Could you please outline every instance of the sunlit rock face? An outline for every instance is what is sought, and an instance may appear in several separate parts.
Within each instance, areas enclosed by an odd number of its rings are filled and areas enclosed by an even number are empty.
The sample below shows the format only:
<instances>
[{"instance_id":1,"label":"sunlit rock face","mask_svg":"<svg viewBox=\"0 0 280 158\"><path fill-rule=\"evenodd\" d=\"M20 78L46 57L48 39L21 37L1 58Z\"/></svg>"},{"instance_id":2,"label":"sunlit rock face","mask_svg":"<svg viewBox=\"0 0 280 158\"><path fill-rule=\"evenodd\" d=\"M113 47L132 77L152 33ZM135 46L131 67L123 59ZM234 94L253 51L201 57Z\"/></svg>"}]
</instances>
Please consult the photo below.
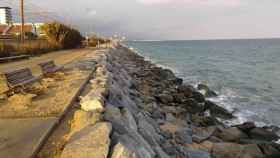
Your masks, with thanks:
<instances>
[{"instance_id":1,"label":"sunlit rock face","mask_svg":"<svg viewBox=\"0 0 280 158\"><path fill-rule=\"evenodd\" d=\"M88 126L82 130L78 132L75 133L71 138L68 143L65 147L61 156L63 158L87 158L91 157L98 158L103 158L108 156L109 148L111 140L110 141L110 136L112 129L112 127L110 123L106 122L101 122L103 123L98 123L92 126Z\"/></svg>"}]
</instances>

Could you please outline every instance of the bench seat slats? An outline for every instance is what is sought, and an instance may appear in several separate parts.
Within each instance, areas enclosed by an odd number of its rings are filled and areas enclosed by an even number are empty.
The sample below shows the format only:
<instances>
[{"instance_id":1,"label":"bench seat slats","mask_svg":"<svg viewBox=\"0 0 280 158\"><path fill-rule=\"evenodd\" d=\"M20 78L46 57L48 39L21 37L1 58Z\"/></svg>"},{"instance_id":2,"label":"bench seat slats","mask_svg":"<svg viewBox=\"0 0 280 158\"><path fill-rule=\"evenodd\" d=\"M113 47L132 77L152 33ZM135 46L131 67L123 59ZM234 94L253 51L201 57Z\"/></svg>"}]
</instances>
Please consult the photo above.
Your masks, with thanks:
<instances>
[{"instance_id":1,"label":"bench seat slats","mask_svg":"<svg viewBox=\"0 0 280 158\"><path fill-rule=\"evenodd\" d=\"M41 78L39 77L35 77L27 80L25 80L17 84L12 85L15 87L22 85L25 85L39 80Z\"/></svg>"},{"instance_id":2,"label":"bench seat slats","mask_svg":"<svg viewBox=\"0 0 280 158\"><path fill-rule=\"evenodd\" d=\"M39 77L34 77L32 74L31 70L27 68L24 68L22 69L11 71L4 73L5 76L7 80L8 84L9 87L11 88L23 85L25 85L34 81L39 80Z\"/></svg>"},{"instance_id":3,"label":"bench seat slats","mask_svg":"<svg viewBox=\"0 0 280 158\"><path fill-rule=\"evenodd\" d=\"M45 74L54 73L63 69L64 68L63 66L59 66L55 65L54 61L53 60L50 60L43 62L38 65L41 67L43 74Z\"/></svg>"}]
</instances>

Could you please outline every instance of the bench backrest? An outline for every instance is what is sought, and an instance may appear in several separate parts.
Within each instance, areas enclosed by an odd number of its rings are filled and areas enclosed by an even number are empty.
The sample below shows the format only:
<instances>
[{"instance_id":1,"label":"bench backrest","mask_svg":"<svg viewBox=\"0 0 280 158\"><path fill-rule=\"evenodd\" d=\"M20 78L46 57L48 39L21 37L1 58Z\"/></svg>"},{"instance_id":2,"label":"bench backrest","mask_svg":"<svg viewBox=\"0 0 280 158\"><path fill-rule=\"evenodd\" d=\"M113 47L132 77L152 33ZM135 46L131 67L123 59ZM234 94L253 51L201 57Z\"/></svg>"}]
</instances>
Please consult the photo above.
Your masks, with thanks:
<instances>
[{"instance_id":1,"label":"bench backrest","mask_svg":"<svg viewBox=\"0 0 280 158\"><path fill-rule=\"evenodd\" d=\"M28 68L24 68L22 69L11 71L4 73L5 76L7 80L9 86L11 86L19 84L23 82L31 79L35 77L32 74L31 70Z\"/></svg>"},{"instance_id":2,"label":"bench backrest","mask_svg":"<svg viewBox=\"0 0 280 158\"><path fill-rule=\"evenodd\" d=\"M39 64L43 72L43 73L47 72L52 69L56 67L56 66L53 60L50 60Z\"/></svg>"}]
</instances>

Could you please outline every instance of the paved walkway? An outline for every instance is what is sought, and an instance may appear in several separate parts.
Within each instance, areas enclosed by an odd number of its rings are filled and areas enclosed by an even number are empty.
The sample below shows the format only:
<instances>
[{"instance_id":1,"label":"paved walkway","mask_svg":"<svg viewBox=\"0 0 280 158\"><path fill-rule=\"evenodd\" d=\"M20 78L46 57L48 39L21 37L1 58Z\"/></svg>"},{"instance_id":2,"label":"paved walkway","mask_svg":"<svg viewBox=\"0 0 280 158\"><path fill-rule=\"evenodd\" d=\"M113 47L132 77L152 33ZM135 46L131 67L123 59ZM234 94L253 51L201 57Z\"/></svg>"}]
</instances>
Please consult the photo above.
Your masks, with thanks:
<instances>
[{"instance_id":1,"label":"paved walkway","mask_svg":"<svg viewBox=\"0 0 280 158\"><path fill-rule=\"evenodd\" d=\"M37 148L42 142L43 139L47 136L54 126L58 121L58 117L39 118L35 118L19 119L18 118L12 119L1 119L1 112L0 115L0 158L29 158L33 157L36 152ZM6 71L9 69L15 69L25 67L29 67L35 75L39 75L41 73L39 68L37 64L48 59L54 60L58 65L62 65L79 60L80 59L88 54L93 52L93 49L77 49L75 50L61 51L47 54L37 57L30 58L29 60L25 60L9 63L4 64L0 64L0 72Z\"/></svg>"},{"instance_id":2,"label":"paved walkway","mask_svg":"<svg viewBox=\"0 0 280 158\"><path fill-rule=\"evenodd\" d=\"M32 157L34 153L36 148L40 143L45 136L49 133L52 127L53 127L57 120L57 118L31 118L29 119L0 119L0 157L3 158L28 158Z\"/></svg>"}]
</instances>

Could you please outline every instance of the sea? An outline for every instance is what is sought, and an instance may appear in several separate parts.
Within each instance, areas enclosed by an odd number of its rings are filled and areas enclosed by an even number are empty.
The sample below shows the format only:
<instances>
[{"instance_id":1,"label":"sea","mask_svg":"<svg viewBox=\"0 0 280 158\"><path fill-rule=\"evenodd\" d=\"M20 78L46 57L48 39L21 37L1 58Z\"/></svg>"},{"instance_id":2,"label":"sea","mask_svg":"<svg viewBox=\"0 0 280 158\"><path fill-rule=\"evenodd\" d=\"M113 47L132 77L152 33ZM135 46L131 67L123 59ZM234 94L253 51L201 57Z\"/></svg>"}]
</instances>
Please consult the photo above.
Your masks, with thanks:
<instances>
[{"instance_id":1,"label":"sea","mask_svg":"<svg viewBox=\"0 0 280 158\"><path fill-rule=\"evenodd\" d=\"M171 69L178 77L183 78L186 84L190 84L195 86L199 83L207 84L213 90L219 94L216 98L208 98L219 105L233 112L237 118L226 122L232 125L242 123L248 121L253 121L259 126L268 126L272 125L280 127L280 39L243 39L239 40L197 40L175 41L128 41L123 43L147 59L160 66Z\"/></svg>"}]
</instances>

